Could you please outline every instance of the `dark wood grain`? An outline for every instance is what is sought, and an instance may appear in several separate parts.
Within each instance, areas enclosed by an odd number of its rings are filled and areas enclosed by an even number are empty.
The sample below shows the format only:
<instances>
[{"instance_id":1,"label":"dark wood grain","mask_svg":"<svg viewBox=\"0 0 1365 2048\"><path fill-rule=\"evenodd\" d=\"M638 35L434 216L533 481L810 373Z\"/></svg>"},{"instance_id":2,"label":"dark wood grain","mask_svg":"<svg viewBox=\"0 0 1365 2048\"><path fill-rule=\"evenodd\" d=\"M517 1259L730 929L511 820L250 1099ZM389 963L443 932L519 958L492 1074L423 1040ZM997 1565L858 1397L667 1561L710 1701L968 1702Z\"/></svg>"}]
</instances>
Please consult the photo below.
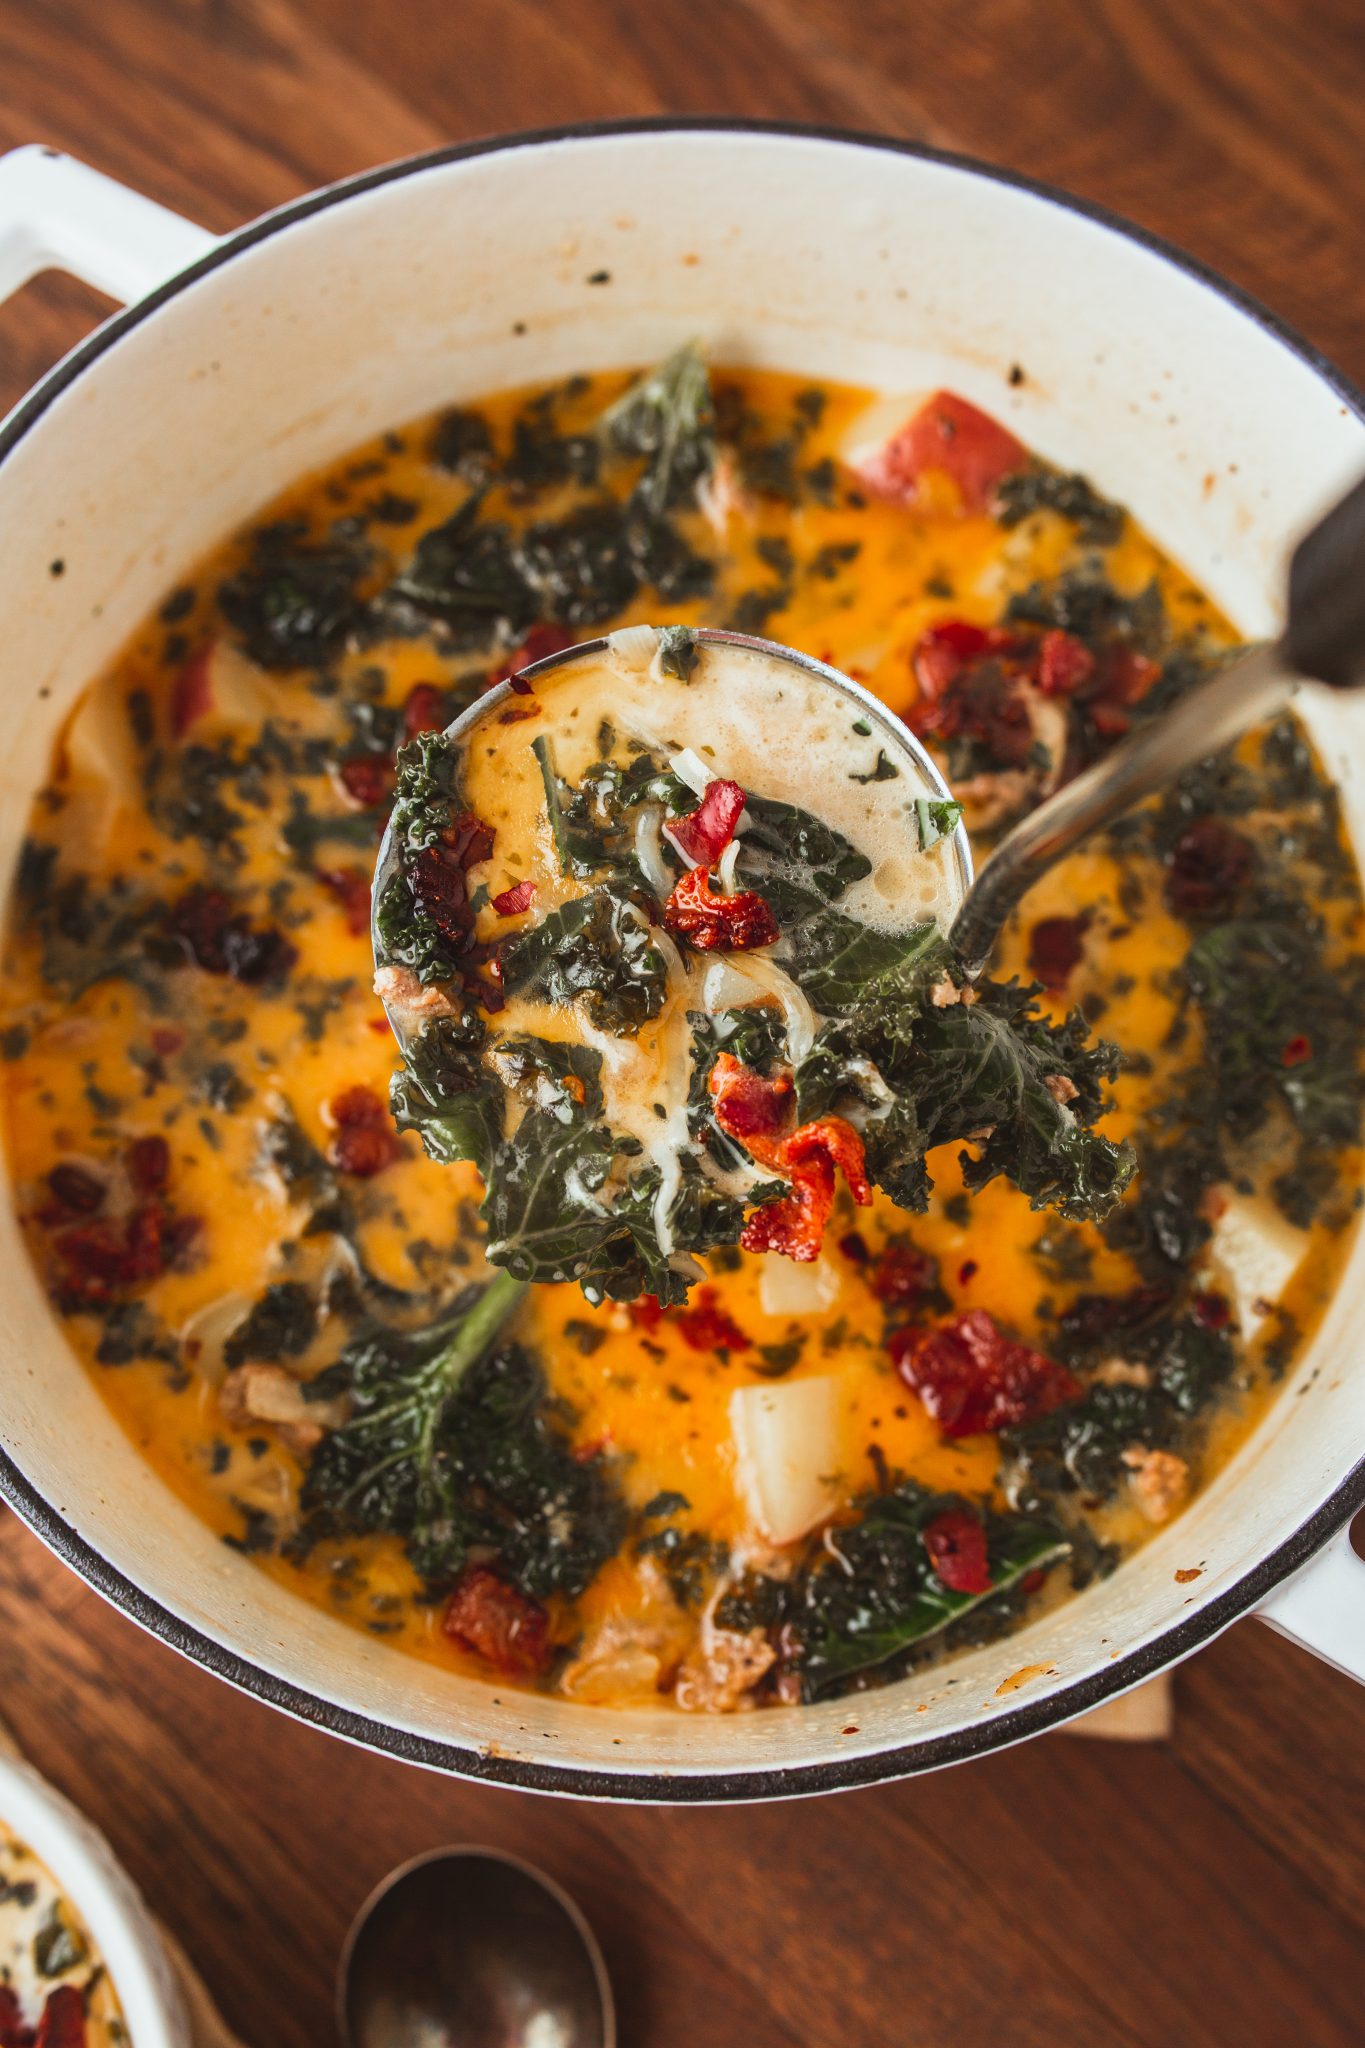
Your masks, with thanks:
<instances>
[{"instance_id":1,"label":"dark wood grain","mask_svg":"<svg viewBox=\"0 0 1365 2048\"><path fill-rule=\"evenodd\" d=\"M329 2039L332 1962L351 1911L394 1861L445 1840L484 1840L536 1857L582 1899L605 1942L631 2048L997 2048L1170 2048L1337 2048L1358 2042L1365 1935L1365 1695L1254 1623L1235 1629L1180 1673L1172 1744L1125 1748L1052 1737L935 1779L825 1801L746 1811L596 1810L439 1780L343 1747L226 1690L112 1613L0 1511L0 1707L36 1761L103 1825L252 2048L317 2048ZM42 0L0 0L0 147L37 138L64 146L218 230L328 178L450 138L585 117L725 110L881 129L975 152L1070 186L1181 242L1272 303L1355 376L1365 380L1365 182L1357 158L1365 27L1355 0L975 0L515 0ZM0 402L8 403L104 310L82 286L46 278L0 310Z\"/></svg>"}]
</instances>

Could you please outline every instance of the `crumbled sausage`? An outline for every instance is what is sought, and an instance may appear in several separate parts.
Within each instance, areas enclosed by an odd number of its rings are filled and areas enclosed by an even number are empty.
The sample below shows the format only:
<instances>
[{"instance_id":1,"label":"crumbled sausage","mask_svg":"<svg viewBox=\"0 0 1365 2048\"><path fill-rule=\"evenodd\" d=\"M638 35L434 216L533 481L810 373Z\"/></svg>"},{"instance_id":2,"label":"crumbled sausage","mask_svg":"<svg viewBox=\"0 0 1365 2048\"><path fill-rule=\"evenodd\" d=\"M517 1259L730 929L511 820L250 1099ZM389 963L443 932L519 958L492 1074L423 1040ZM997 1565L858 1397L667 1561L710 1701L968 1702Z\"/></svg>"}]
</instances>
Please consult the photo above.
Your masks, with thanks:
<instances>
[{"instance_id":1,"label":"crumbled sausage","mask_svg":"<svg viewBox=\"0 0 1365 2048\"><path fill-rule=\"evenodd\" d=\"M675 1702L684 1711L728 1712L749 1703L748 1697L773 1664L778 1653L761 1628L741 1633L709 1627L703 1630L701 1646L681 1666L674 1689Z\"/></svg>"},{"instance_id":2,"label":"crumbled sausage","mask_svg":"<svg viewBox=\"0 0 1365 2048\"><path fill-rule=\"evenodd\" d=\"M1174 1453L1137 1445L1129 1447L1123 1454L1123 1461L1131 1473L1130 1484L1140 1510L1149 1521L1158 1524L1167 1520L1184 1499L1189 1487L1189 1469L1187 1461Z\"/></svg>"}]
</instances>

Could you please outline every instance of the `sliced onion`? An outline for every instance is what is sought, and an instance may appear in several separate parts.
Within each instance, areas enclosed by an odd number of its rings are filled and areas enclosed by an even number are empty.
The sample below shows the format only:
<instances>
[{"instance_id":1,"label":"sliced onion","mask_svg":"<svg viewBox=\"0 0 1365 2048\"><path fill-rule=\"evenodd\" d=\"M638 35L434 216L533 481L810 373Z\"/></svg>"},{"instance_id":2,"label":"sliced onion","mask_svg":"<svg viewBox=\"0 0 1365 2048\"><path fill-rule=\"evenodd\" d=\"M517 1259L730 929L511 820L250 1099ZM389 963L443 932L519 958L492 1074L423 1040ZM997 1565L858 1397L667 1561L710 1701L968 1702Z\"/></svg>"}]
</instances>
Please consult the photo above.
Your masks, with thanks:
<instances>
[{"instance_id":1,"label":"sliced onion","mask_svg":"<svg viewBox=\"0 0 1365 2048\"><path fill-rule=\"evenodd\" d=\"M710 782L716 778L716 773L689 747L669 757L669 766L674 775L699 796L703 796Z\"/></svg>"},{"instance_id":2,"label":"sliced onion","mask_svg":"<svg viewBox=\"0 0 1365 2048\"><path fill-rule=\"evenodd\" d=\"M233 1290L216 1298L191 1316L180 1329L180 1341L187 1361L198 1376L211 1385L220 1385L227 1369L223 1353L227 1339L248 1314L253 1304L251 1296L239 1290Z\"/></svg>"},{"instance_id":3,"label":"sliced onion","mask_svg":"<svg viewBox=\"0 0 1365 2048\"><path fill-rule=\"evenodd\" d=\"M830 1470L839 1457L839 1382L828 1376L777 1383L762 1383L738 1388L731 1397L730 1410L739 1487L753 1523L770 1542L780 1545L794 1541L829 1516L836 1504Z\"/></svg>"},{"instance_id":4,"label":"sliced onion","mask_svg":"<svg viewBox=\"0 0 1365 2048\"><path fill-rule=\"evenodd\" d=\"M669 897L673 888L673 876L663 856L661 826L664 813L661 805L643 805L637 817L634 836L634 854L649 887L662 902Z\"/></svg>"}]
</instances>

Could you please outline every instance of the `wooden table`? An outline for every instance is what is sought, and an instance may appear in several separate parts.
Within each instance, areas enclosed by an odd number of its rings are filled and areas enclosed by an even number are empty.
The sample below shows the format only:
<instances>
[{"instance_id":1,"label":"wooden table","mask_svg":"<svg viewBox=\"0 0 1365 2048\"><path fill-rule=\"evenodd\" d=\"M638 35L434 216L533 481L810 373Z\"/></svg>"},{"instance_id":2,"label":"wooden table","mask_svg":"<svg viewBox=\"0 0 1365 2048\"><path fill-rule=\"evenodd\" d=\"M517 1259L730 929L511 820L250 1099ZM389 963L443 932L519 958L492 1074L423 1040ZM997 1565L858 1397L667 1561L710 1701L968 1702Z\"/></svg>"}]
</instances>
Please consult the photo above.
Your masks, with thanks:
<instances>
[{"instance_id":1,"label":"wooden table","mask_svg":"<svg viewBox=\"0 0 1365 2048\"><path fill-rule=\"evenodd\" d=\"M1124 1749L1054 1737L922 1782L816 1802L736 1811L597 1810L439 1780L343 1747L226 1690L110 1611L0 1512L0 1705L36 1761L103 1825L252 2048L321 2048L329 2039L332 1966L347 1919L369 1886L396 1860L444 1840L481 1840L535 1856L578 1894L604 1939L631 2048L1017 2048L1348 2044L1365 2032L1365 1694L1252 1622L1239 1627L1181 1672L1174 1743ZM452 138L579 117L722 110L881 129L991 156L1073 187L1172 237L1273 303L1358 379L1365 380L1365 179L1359 159L1365 24L1351 0L906 0L234 0L0 0L0 148L35 138L63 146L218 230L324 180ZM10 402L101 309L86 289L48 278L0 312L0 401Z\"/></svg>"}]
</instances>

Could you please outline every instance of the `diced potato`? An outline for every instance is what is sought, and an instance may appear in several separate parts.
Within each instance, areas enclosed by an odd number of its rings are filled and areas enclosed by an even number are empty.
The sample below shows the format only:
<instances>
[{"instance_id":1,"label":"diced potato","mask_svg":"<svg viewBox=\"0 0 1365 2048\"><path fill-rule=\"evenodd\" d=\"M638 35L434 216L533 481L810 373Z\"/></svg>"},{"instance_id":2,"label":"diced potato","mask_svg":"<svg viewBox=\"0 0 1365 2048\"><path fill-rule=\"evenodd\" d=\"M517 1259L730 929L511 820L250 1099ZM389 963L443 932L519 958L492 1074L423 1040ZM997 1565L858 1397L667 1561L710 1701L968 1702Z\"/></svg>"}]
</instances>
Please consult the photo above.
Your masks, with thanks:
<instances>
[{"instance_id":1,"label":"diced potato","mask_svg":"<svg viewBox=\"0 0 1365 2048\"><path fill-rule=\"evenodd\" d=\"M1268 1310L1281 1293L1302 1260L1308 1234L1290 1225L1268 1197L1233 1195L1215 1225L1209 1253L1210 1279L1226 1294L1236 1320L1245 1336L1254 1335Z\"/></svg>"},{"instance_id":2,"label":"diced potato","mask_svg":"<svg viewBox=\"0 0 1365 2048\"><path fill-rule=\"evenodd\" d=\"M799 1316L819 1313L833 1305L841 1290L842 1282L839 1271L824 1256L812 1263L802 1264L780 1255L770 1255L763 1260L759 1281L759 1300L764 1313L773 1316Z\"/></svg>"},{"instance_id":3,"label":"diced potato","mask_svg":"<svg viewBox=\"0 0 1365 2048\"><path fill-rule=\"evenodd\" d=\"M829 1516L835 1503L834 1480L839 1454L838 1383L831 1377L813 1377L789 1382L755 1384L737 1389L730 1399L730 1416L736 1451L738 1485L754 1525L770 1543L780 1545L792 1542Z\"/></svg>"}]
</instances>

